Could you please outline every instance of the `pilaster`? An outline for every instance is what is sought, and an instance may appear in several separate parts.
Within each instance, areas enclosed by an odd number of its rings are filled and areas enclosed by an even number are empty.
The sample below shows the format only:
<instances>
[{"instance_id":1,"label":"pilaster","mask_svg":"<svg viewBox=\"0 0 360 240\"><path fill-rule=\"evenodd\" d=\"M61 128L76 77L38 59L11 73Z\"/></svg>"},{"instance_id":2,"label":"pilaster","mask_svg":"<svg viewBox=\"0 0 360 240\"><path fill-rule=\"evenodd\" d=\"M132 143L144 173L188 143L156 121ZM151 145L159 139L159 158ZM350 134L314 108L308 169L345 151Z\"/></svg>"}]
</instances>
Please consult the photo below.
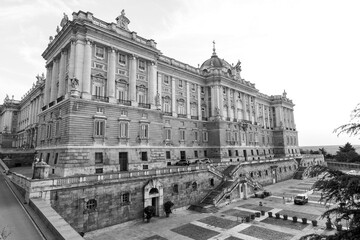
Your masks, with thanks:
<instances>
[{"instance_id":1,"label":"pilaster","mask_svg":"<svg viewBox=\"0 0 360 240\"><path fill-rule=\"evenodd\" d=\"M67 55L65 50L61 51L60 63L59 68L59 87L57 95L57 99L58 98L65 95L65 69L66 59Z\"/></svg>"},{"instance_id":2,"label":"pilaster","mask_svg":"<svg viewBox=\"0 0 360 240\"><path fill-rule=\"evenodd\" d=\"M52 66L49 65L45 68L47 68L46 78L45 82L44 97L44 105L48 105L50 101L51 82L52 72Z\"/></svg>"},{"instance_id":3,"label":"pilaster","mask_svg":"<svg viewBox=\"0 0 360 240\"><path fill-rule=\"evenodd\" d=\"M136 61L137 59L135 55L131 55L129 58L129 73L129 93L130 97L129 98L131 102L132 106L137 106L136 95L136 79L137 65Z\"/></svg>"},{"instance_id":4,"label":"pilaster","mask_svg":"<svg viewBox=\"0 0 360 240\"><path fill-rule=\"evenodd\" d=\"M87 40L84 48L84 56L83 63L84 61L83 70L83 76L82 81L83 79L82 86L82 98L85 99L91 99L91 60L92 50L91 41Z\"/></svg>"},{"instance_id":5,"label":"pilaster","mask_svg":"<svg viewBox=\"0 0 360 240\"><path fill-rule=\"evenodd\" d=\"M65 94L65 97L68 98L70 94L71 86L71 79L75 77L74 73L75 69L75 56L76 46L75 41L71 41L70 43L69 58L68 71L67 88L66 88L67 90Z\"/></svg>"},{"instance_id":6,"label":"pilaster","mask_svg":"<svg viewBox=\"0 0 360 240\"><path fill-rule=\"evenodd\" d=\"M115 93L115 81L116 63L116 56L115 49L111 49L113 48L109 49L108 67L107 78L107 94L110 103L114 103L116 102Z\"/></svg>"},{"instance_id":7,"label":"pilaster","mask_svg":"<svg viewBox=\"0 0 360 240\"><path fill-rule=\"evenodd\" d=\"M149 68L149 102L152 109L155 109L155 101L157 85L157 66L155 62L151 62Z\"/></svg>"},{"instance_id":8,"label":"pilaster","mask_svg":"<svg viewBox=\"0 0 360 240\"><path fill-rule=\"evenodd\" d=\"M198 101L197 102L198 112L198 116L199 120L202 120L203 115L202 117L201 104L201 87L199 84L197 87L197 97Z\"/></svg>"},{"instance_id":9,"label":"pilaster","mask_svg":"<svg viewBox=\"0 0 360 240\"><path fill-rule=\"evenodd\" d=\"M50 102L52 102L56 100L57 94L57 90L58 74L58 70L59 60L57 59L53 59L52 79L51 84Z\"/></svg>"},{"instance_id":10,"label":"pilaster","mask_svg":"<svg viewBox=\"0 0 360 240\"><path fill-rule=\"evenodd\" d=\"M171 80L172 86L171 84L172 90L172 98L171 96L172 102L172 115L175 117L177 117L176 101L176 79L172 77L172 82Z\"/></svg>"},{"instance_id":11,"label":"pilaster","mask_svg":"<svg viewBox=\"0 0 360 240\"><path fill-rule=\"evenodd\" d=\"M190 86L189 82L186 82L186 110L187 118L191 118L190 102Z\"/></svg>"},{"instance_id":12,"label":"pilaster","mask_svg":"<svg viewBox=\"0 0 360 240\"><path fill-rule=\"evenodd\" d=\"M83 88L83 75L84 57L84 42L80 40L77 40L76 43L76 47L75 51L76 51L75 55L75 59L74 78L76 78L78 81L78 85L79 89L76 89L81 92L83 91L82 86Z\"/></svg>"}]
</instances>

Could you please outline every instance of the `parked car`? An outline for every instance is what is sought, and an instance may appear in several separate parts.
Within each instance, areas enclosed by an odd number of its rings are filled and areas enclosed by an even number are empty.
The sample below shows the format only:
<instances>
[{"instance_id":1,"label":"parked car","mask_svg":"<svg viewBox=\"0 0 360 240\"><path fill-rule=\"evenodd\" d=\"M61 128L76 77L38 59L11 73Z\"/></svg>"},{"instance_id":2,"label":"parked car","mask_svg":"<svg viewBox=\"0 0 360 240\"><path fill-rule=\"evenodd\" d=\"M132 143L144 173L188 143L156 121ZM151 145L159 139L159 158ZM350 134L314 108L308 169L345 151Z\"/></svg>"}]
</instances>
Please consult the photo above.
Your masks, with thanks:
<instances>
[{"instance_id":1,"label":"parked car","mask_svg":"<svg viewBox=\"0 0 360 240\"><path fill-rule=\"evenodd\" d=\"M188 160L182 159L180 160L179 161L175 163L175 165L180 166L185 166L190 165L190 162Z\"/></svg>"},{"instance_id":2,"label":"parked car","mask_svg":"<svg viewBox=\"0 0 360 240\"><path fill-rule=\"evenodd\" d=\"M196 163L203 164L204 163L205 164L212 163L212 162L209 158L205 158L203 159L199 159L194 162Z\"/></svg>"},{"instance_id":3,"label":"parked car","mask_svg":"<svg viewBox=\"0 0 360 240\"><path fill-rule=\"evenodd\" d=\"M295 196L294 200L294 204L304 204L308 203L308 198L307 194L297 194L299 195Z\"/></svg>"}]
</instances>

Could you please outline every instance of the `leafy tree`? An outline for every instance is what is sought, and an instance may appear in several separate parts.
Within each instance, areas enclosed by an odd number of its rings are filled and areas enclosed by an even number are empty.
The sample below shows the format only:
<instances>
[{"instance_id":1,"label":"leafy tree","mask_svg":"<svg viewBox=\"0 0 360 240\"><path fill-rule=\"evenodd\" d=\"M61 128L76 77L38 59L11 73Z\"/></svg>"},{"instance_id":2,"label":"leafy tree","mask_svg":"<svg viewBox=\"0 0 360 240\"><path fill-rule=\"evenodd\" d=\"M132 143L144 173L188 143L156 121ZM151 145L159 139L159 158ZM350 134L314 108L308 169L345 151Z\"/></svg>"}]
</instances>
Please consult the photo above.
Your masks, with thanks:
<instances>
[{"instance_id":1,"label":"leafy tree","mask_svg":"<svg viewBox=\"0 0 360 240\"><path fill-rule=\"evenodd\" d=\"M328 154L326 150L324 149L326 148L319 148L319 151L324 157Z\"/></svg>"},{"instance_id":2,"label":"leafy tree","mask_svg":"<svg viewBox=\"0 0 360 240\"><path fill-rule=\"evenodd\" d=\"M334 235L326 236L321 236L328 240L351 240L360 239L360 175L354 175L345 173L337 170L333 170L323 166L316 165L311 167L310 176L314 177L323 174L321 178L313 185L314 189L322 192L320 201L327 203L338 203L338 204L329 209L322 214L322 218L329 217L336 217L336 221L346 220L350 221L349 228L338 232ZM313 240L318 239L319 235L312 234L311 239L309 234L300 239L309 239Z\"/></svg>"},{"instance_id":3,"label":"leafy tree","mask_svg":"<svg viewBox=\"0 0 360 240\"><path fill-rule=\"evenodd\" d=\"M351 118L350 123L346 124L343 125L335 129L335 130L333 131L338 133L338 135L345 133L350 135L351 136L355 136L359 134L360 132L360 104L358 104L352 112L351 114Z\"/></svg>"},{"instance_id":4,"label":"leafy tree","mask_svg":"<svg viewBox=\"0 0 360 240\"><path fill-rule=\"evenodd\" d=\"M360 161L360 157L358 153L357 153L355 149L350 143L347 143L343 146L345 147L339 147L339 150L335 156L335 158L337 161L344 162L355 162Z\"/></svg>"}]
</instances>

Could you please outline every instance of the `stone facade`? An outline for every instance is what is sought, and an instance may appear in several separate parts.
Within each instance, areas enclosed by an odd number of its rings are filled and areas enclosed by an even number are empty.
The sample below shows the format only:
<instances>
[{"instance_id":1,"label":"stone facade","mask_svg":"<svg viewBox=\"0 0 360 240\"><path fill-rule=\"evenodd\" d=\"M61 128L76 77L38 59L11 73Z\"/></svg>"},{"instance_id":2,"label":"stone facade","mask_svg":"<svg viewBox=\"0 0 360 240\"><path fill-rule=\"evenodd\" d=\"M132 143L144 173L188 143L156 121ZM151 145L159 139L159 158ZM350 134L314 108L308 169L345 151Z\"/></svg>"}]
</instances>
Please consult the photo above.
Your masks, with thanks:
<instances>
[{"instance_id":1,"label":"stone facade","mask_svg":"<svg viewBox=\"0 0 360 240\"><path fill-rule=\"evenodd\" d=\"M195 160L201 158L209 158L216 162L236 162L269 159L276 157L299 155L296 127L293 112L293 104L286 94L271 96L260 93L253 84L240 78L241 65L232 66L217 56L214 44L213 55L198 68L193 67L165 56L157 49L155 41L142 38L129 30L126 18L126 29L115 23L107 23L94 17L92 13L79 11L73 14L73 19L63 18L62 28L44 51L43 56L46 60L47 70L42 111L39 115L39 135L37 142L38 156L52 166L51 173L61 176L144 169L153 169L173 164L181 159Z\"/></svg>"}]
</instances>

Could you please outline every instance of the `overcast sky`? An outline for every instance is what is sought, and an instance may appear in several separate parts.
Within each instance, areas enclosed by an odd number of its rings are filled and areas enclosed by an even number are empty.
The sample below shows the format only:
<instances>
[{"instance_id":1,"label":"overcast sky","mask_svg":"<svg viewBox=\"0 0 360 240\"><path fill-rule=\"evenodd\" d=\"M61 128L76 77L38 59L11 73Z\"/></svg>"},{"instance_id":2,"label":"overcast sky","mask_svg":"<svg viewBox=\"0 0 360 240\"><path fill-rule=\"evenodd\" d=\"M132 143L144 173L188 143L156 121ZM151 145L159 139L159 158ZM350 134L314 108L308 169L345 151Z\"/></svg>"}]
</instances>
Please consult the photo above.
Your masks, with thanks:
<instances>
[{"instance_id":1,"label":"overcast sky","mask_svg":"<svg viewBox=\"0 0 360 240\"><path fill-rule=\"evenodd\" d=\"M47 46L50 35L54 36L64 12L72 19L71 14L80 10L92 12L94 16L108 22L116 22L115 18L125 9L126 15L130 20L129 29L136 32L142 37L156 40L158 49L165 55L196 67L210 57L212 52L212 41L215 40L217 55L230 63L242 62L242 77L255 84L256 88L268 95L279 95L285 90L295 104L295 120L299 134L299 142L300 146L317 145L343 145L348 141L354 144L360 144L359 137L338 136L332 132L337 127L349 121L351 112L360 101L360 1L340 0L336 1L328 0L201 0L114 0L110 1L80 0L63 1L57 0L48 1L44 0L1 0L0 19L1 36L0 41L2 57L0 68L0 98L1 104L7 94L19 99L28 91L36 80L35 76L39 73L45 72L45 62L41 55Z\"/></svg>"}]
</instances>

